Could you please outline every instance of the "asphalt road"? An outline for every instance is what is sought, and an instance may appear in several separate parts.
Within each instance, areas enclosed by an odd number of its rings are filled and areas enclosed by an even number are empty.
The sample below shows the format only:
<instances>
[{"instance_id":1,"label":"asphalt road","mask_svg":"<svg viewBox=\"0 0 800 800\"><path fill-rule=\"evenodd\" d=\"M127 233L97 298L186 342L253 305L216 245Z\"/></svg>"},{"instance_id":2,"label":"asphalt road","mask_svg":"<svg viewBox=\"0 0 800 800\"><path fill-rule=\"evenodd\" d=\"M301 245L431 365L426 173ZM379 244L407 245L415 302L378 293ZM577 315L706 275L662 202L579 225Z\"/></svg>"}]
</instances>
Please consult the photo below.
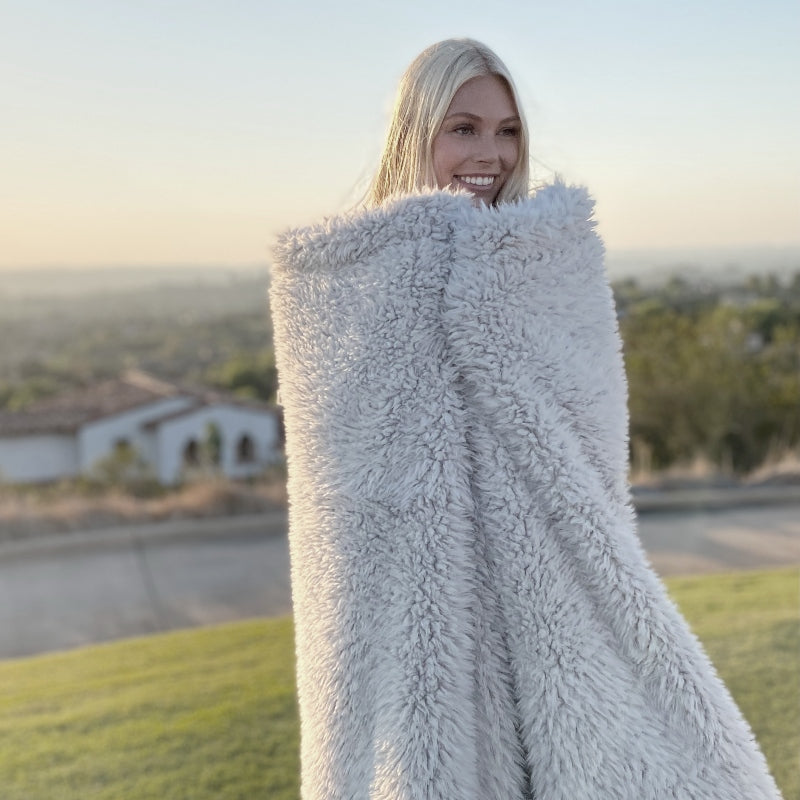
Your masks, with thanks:
<instances>
[{"instance_id":1,"label":"asphalt road","mask_svg":"<svg viewBox=\"0 0 800 800\"><path fill-rule=\"evenodd\" d=\"M719 509L711 511L674 511L640 516L639 529L640 537L653 566L663 576L757 569L797 565L800 569L800 504L769 507Z\"/></svg>"},{"instance_id":2,"label":"asphalt road","mask_svg":"<svg viewBox=\"0 0 800 800\"><path fill-rule=\"evenodd\" d=\"M169 523L0 544L0 658L15 657L177 628L203 625L255 616L290 613L289 568L285 514ZM685 512L671 511L641 516L640 535L653 565L662 576L800 564L800 505L785 506Z\"/></svg>"},{"instance_id":3,"label":"asphalt road","mask_svg":"<svg viewBox=\"0 0 800 800\"><path fill-rule=\"evenodd\" d=\"M0 545L0 659L179 628L204 625L256 616L286 614L291 610L285 514L175 523L72 535Z\"/></svg>"}]
</instances>

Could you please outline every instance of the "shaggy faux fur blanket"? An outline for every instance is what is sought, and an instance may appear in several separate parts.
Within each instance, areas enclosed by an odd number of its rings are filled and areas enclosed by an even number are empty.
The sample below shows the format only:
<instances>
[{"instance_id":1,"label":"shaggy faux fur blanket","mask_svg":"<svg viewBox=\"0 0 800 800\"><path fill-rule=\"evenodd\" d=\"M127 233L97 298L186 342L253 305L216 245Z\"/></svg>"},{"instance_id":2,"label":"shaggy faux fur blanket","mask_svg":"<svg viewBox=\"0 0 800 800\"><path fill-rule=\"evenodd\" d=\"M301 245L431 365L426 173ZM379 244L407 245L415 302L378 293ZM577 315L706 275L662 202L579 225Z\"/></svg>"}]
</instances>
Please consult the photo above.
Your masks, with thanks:
<instances>
[{"instance_id":1,"label":"shaggy faux fur blanket","mask_svg":"<svg viewBox=\"0 0 800 800\"><path fill-rule=\"evenodd\" d=\"M602 246L594 230L592 203L584 190L558 184L541 190L531 200L494 209L473 207L470 197L441 192L398 198L381 208L352 214L282 236L276 249L271 296L276 351L287 432L290 503L290 538L300 714L303 798L318 800L759 800L780 797L748 726L642 555L628 496L626 386L612 297L604 274Z\"/></svg>"}]
</instances>

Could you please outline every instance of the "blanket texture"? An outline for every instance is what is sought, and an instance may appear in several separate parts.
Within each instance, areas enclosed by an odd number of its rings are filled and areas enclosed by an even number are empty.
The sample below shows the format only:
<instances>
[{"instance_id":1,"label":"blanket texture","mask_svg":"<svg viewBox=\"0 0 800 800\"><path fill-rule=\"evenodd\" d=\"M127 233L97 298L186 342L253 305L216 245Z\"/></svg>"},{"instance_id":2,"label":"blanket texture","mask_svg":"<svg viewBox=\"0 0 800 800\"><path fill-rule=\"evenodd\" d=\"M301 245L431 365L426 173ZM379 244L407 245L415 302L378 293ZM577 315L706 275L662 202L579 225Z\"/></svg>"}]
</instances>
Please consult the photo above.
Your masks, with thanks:
<instances>
[{"instance_id":1,"label":"blanket texture","mask_svg":"<svg viewBox=\"0 0 800 800\"><path fill-rule=\"evenodd\" d=\"M283 235L276 249L271 292L277 361L287 429L292 577L302 738L302 789L305 800L759 800L780 797L751 732L642 554L628 495L626 386L613 301L603 269L603 248L594 230L592 202L584 190L557 184L518 204L476 209L468 197L441 192L398 198L384 206Z\"/></svg>"}]
</instances>

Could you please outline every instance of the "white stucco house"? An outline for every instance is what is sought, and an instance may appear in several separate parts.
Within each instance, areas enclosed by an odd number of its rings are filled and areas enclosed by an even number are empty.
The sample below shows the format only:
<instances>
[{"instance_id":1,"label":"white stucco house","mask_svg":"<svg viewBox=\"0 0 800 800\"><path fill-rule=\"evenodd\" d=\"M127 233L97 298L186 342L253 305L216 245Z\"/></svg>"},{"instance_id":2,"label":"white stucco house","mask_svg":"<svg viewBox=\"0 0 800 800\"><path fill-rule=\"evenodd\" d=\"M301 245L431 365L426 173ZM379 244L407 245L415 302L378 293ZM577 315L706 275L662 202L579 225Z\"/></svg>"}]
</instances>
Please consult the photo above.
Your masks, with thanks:
<instances>
[{"instance_id":1,"label":"white stucco house","mask_svg":"<svg viewBox=\"0 0 800 800\"><path fill-rule=\"evenodd\" d=\"M174 485L199 468L213 430L218 458L217 468L225 475L234 478L252 477L282 459L282 432L279 409L245 401L215 391L182 387L138 371L129 371L119 378L42 401L20 413L0 411L0 480L12 483L44 482L90 473L99 462L121 448L132 448L163 485Z\"/></svg>"}]
</instances>

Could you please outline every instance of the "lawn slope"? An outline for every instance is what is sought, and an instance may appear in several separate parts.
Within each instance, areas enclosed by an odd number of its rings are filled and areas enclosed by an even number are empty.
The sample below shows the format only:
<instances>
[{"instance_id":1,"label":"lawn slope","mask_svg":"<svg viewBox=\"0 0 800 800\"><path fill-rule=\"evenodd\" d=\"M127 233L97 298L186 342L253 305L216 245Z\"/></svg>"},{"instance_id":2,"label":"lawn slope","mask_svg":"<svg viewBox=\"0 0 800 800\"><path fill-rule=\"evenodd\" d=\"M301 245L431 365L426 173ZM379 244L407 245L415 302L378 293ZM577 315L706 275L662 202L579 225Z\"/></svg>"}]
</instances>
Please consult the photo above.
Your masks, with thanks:
<instances>
[{"instance_id":1,"label":"lawn slope","mask_svg":"<svg viewBox=\"0 0 800 800\"><path fill-rule=\"evenodd\" d=\"M0 796L5 800L185 800L253 800L257 798L280 800L297 797L298 742L293 673L292 621L287 619L261 620L137 639L70 652L0 663Z\"/></svg>"},{"instance_id":2,"label":"lawn slope","mask_svg":"<svg viewBox=\"0 0 800 800\"><path fill-rule=\"evenodd\" d=\"M284 617L167 634L0 664L0 787L3 800L246 800L296 800L298 796L298 729L295 704L291 621ZM668 588L692 624L756 732L786 799L800 800L800 715L800 622L798 615L800 575L797 569L673 580Z\"/></svg>"}]
</instances>

